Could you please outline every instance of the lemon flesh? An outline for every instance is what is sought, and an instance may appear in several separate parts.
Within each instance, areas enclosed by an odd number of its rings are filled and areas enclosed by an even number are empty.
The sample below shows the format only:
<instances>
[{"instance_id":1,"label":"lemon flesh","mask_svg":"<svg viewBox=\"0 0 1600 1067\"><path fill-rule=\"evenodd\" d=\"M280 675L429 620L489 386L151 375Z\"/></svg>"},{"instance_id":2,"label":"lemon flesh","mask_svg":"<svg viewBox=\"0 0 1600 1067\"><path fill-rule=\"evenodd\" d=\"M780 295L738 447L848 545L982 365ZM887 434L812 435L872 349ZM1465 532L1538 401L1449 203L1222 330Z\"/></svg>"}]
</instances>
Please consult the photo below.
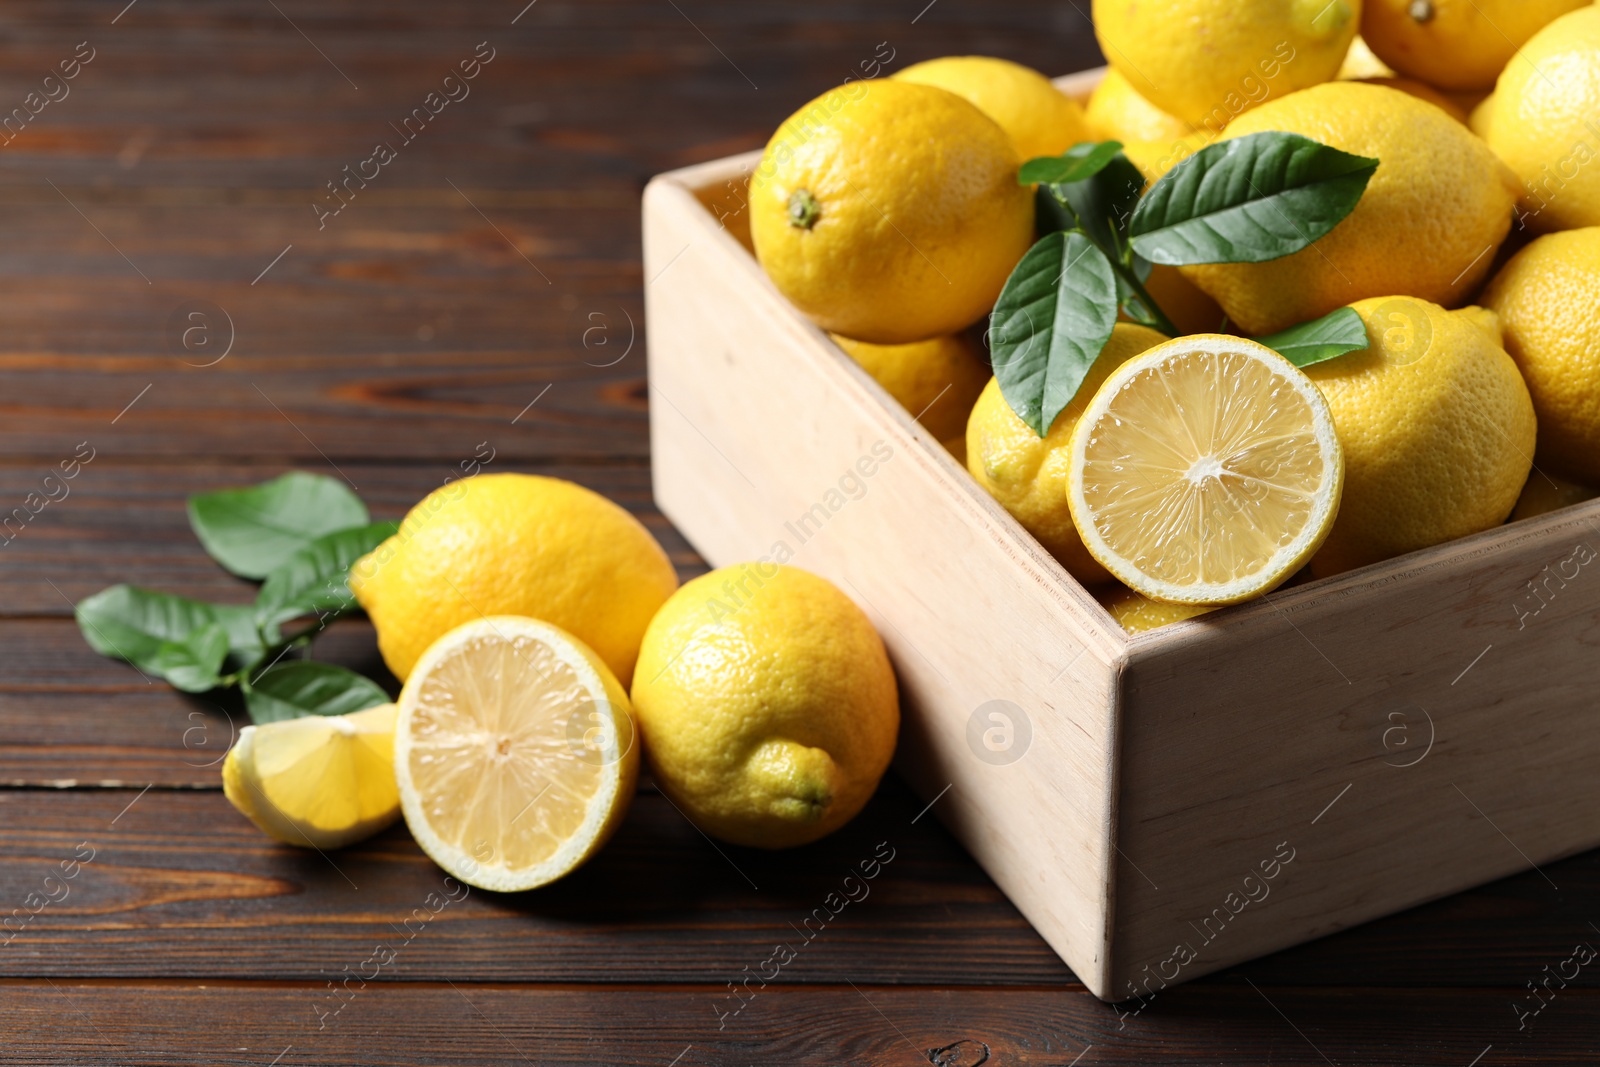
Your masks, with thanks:
<instances>
[{"instance_id":1,"label":"lemon flesh","mask_svg":"<svg viewBox=\"0 0 1600 1067\"><path fill-rule=\"evenodd\" d=\"M471 621L445 634L423 654L401 694L395 741L396 778L406 822L422 849L450 874L470 885L497 891L518 891L542 886L570 872L599 850L621 820L634 789L639 760L628 699L614 675L591 649L557 627L525 617L497 616Z\"/></svg>"},{"instance_id":2,"label":"lemon flesh","mask_svg":"<svg viewBox=\"0 0 1600 1067\"><path fill-rule=\"evenodd\" d=\"M245 727L223 766L224 791L230 802L267 834L287 844L320 849L339 848L369 836L393 822L400 812L392 759L396 706L386 704L341 716L315 716Z\"/></svg>"},{"instance_id":3,"label":"lemon flesh","mask_svg":"<svg viewBox=\"0 0 1600 1067\"><path fill-rule=\"evenodd\" d=\"M1073 518L1088 550L1120 581L1151 599L1173 603L1232 604L1270 591L1304 565L1325 538L1337 513L1343 478L1342 454L1328 406L1311 382L1280 355L1252 341L1219 335L1200 335L1167 342L1128 361L1110 375L1089 404L1072 437L1069 501Z\"/></svg>"}]
</instances>

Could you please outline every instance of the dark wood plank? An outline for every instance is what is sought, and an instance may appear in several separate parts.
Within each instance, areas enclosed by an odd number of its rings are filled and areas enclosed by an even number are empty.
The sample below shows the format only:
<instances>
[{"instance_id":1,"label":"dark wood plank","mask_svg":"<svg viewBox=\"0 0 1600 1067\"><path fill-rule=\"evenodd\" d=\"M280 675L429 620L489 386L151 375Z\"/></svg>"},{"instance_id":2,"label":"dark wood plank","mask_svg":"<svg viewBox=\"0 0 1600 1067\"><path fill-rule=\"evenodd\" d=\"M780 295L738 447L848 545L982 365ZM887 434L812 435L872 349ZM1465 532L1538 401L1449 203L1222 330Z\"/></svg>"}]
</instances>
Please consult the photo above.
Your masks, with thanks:
<instances>
[{"instance_id":1,"label":"dark wood plank","mask_svg":"<svg viewBox=\"0 0 1600 1067\"><path fill-rule=\"evenodd\" d=\"M469 981L724 983L758 973L780 943L796 952L783 980L808 983L851 981L929 985L1082 987L932 817L916 818L924 805L891 776L857 822L815 846L782 854L711 845L652 789L641 792L620 835L594 863L550 889L515 897L472 892L408 954L422 975ZM68 977L85 975L310 978L339 967L353 946L383 935L446 883L399 826L360 846L326 856L274 844L237 815L217 791L0 791L0 900L21 904L83 841L95 852L62 901L39 912L0 950L0 975ZM1547 867L1560 895L1537 872L1526 873L1202 980L1201 985L1365 988L1373 994L1411 988L1522 988L1570 955L1576 943L1600 941L1589 922L1600 896L1600 852ZM843 878L876 854L894 854L857 903L839 904ZM839 912L820 928L819 906ZM204 769L215 790L216 767Z\"/></svg>"},{"instance_id":2,"label":"dark wood plank","mask_svg":"<svg viewBox=\"0 0 1600 1067\"><path fill-rule=\"evenodd\" d=\"M637 194L653 172L759 145L787 113L891 47L895 66L952 50L989 49L1063 73L1097 60L1083 13L1038 3L990 13L935 8L912 28L905 13L836 2L808 12L798 33L791 13L749 11L739 5L548 4L510 25L519 5L387 5L369 10L289 4L283 17L259 5L143 0L115 24L93 3L7 9L8 40L0 40L1 101L32 88L24 72L48 70L87 36L97 53L62 98L0 151L0 204L9 207L0 276L8 294L0 449L54 458L86 439L118 456L318 456L437 459L495 430L507 457L646 456ZM464 100L447 108L338 216L319 229L312 199L357 161L484 39L497 51ZM169 350L168 319L197 299L219 305L232 320L233 351L215 367L188 366ZM548 384L551 392L513 427L509 421ZM252 281L289 244L292 249L258 285ZM714 46L697 27L702 19L717 27ZM111 420L149 385L151 389L113 426Z\"/></svg>"},{"instance_id":3,"label":"dark wood plank","mask_svg":"<svg viewBox=\"0 0 1600 1067\"><path fill-rule=\"evenodd\" d=\"M474 981L727 983L757 972L782 941L804 954L788 967L792 980L966 985L999 982L1076 987L1070 973L932 817L914 820L924 805L892 779L860 818L838 834L805 849L776 853L712 845L658 794L642 792L618 836L596 860L561 882L536 893L506 896L472 891L408 948L412 976ZM358 846L326 856L273 843L234 811L218 791L0 791L0 901L17 908L11 940L0 948L0 975L61 977L91 975L312 979L338 970L371 941L388 937L447 883L400 826ZM29 920L26 900L62 862L93 852L58 899ZM877 876L861 882L861 863Z\"/></svg>"},{"instance_id":4,"label":"dark wood plank","mask_svg":"<svg viewBox=\"0 0 1600 1067\"><path fill-rule=\"evenodd\" d=\"M685 578L704 572L705 564L651 503L648 466L637 462L530 464L508 458L497 450L502 440L492 434L462 444L458 454L408 466L349 463L336 470L319 457L304 463L234 464L191 460L158 465L131 464L103 451L69 481L43 481L56 467L50 463L0 462L0 519L11 518L0 538L0 588L6 590L0 617L70 616L72 603L118 581L217 602L248 602L255 586L231 576L209 559L189 528L185 502L191 494L256 483L294 468L332 476L346 475L378 519L399 519L420 499L477 457L491 457L483 472L514 471L568 479L591 488L635 513L662 543ZM49 494L59 499L40 505L39 498Z\"/></svg>"},{"instance_id":5,"label":"dark wood plank","mask_svg":"<svg viewBox=\"0 0 1600 1067\"><path fill-rule=\"evenodd\" d=\"M1121 1028L1119 1014L1084 994L1053 990L895 989L859 982L820 989L771 984L719 1030L718 988L510 987L495 984L391 982L412 969L412 951L425 935L399 950L386 975L339 999L325 984L12 982L3 985L9 1031L0 1062L39 1064L281 1065L371 1063L398 1065L536 1064L546 1067L601 1063L689 1067L758 1064L977 1067L1065 1067L1070 1064L1193 1067L1267 1062L1278 1067L1352 1067L1592 1064L1600 1047L1600 998L1593 989L1563 991L1527 1031L1518 1032L1507 991L1385 990L1380 1004L1361 990L1191 986L1172 993ZM351 967L359 970L374 946L352 946Z\"/></svg>"}]
</instances>

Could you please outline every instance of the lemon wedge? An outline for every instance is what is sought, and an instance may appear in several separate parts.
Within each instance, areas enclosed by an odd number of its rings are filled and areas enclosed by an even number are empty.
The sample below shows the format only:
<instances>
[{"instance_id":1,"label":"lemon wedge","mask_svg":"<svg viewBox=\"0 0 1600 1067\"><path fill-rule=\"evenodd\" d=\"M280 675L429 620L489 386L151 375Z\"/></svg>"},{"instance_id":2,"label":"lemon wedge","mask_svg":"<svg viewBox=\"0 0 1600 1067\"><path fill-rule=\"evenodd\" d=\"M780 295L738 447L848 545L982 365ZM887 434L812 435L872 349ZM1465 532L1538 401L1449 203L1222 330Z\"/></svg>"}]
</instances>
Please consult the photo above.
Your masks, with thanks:
<instances>
[{"instance_id":1,"label":"lemon wedge","mask_svg":"<svg viewBox=\"0 0 1600 1067\"><path fill-rule=\"evenodd\" d=\"M495 891L520 891L544 885L570 872L597 852L621 822L636 785L639 757L629 700L616 678L596 654L571 634L544 622L518 616L492 616L468 622L442 635L421 655L400 696L395 745L396 775L405 821L423 850L451 875L472 886Z\"/></svg>"},{"instance_id":2,"label":"lemon wedge","mask_svg":"<svg viewBox=\"0 0 1600 1067\"><path fill-rule=\"evenodd\" d=\"M397 709L395 704L385 704L340 716L314 716L245 727L223 763L224 793L237 809L269 835L285 843L324 850L342 847L374 834L394 821L400 810L393 766L393 742Z\"/></svg>"},{"instance_id":3,"label":"lemon wedge","mask_svg":"<svg viewBox=\"0 0 1600 1067\"><path fill-rule=\"evenodd\" d=\"M1153 600L1201 605L1235 603L1269 592L1302 568L1327 536L1337 514L1344 477L1343 457L1328 404L1313 383L1281 355L1254 341L1223 335L1196 335L1170 341L1138 355L1114 371L1095 394L1076 427L1069 446L1069 509L1088 551L1123 583Z\"/></svg>"}]
</instances>

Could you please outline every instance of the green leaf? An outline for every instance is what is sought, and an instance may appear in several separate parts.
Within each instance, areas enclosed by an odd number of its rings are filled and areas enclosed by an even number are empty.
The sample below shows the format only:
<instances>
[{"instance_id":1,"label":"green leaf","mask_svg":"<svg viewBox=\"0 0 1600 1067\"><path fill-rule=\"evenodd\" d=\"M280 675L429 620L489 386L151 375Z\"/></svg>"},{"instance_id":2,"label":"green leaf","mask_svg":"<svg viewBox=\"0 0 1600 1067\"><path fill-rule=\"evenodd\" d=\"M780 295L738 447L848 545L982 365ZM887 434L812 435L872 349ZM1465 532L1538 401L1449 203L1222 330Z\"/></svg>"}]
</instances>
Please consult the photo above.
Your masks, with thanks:
<instances>
[{"instance_id":1,"label":"green leaf","mask_svg":"<svg viewBox=\"0 0 1600 1067\"><path fill-rule=\"evenodd\" d=\"M1380 161L1346 153L1293 133L1265 132L1211 145L1178 164L1153 186L1133 214L1130 229L1134 250L1153 262L1170 265L1267 262L1301 251L1334 229L1358 204Z\"/></svg>"},{"instance_id":2,"label":"green leaf","mask_svg":"<svg viewBox=\"0 0 1600 1067\"><path fill-rule=\"evenodd\" d=\"M992 315L990 337L994 369L1003 395L1015 413L1041 437L1045 436L1058 414L1072 401L1088 371L1110 337L1118 312L1117 283L1110 264L1092 241L1081 233L1057 233L1042 237L1021 260L1006 283Z\"/></svg>"},{"instance_id":3,"label":"green leaf","mask_svg":"<svg viewBox=\"0 0 1600 1067\"><path fill-rule=\"evenodd\" d=\"M1128 227L1145 189L1145 178L1132 163L1119 153L1109 160L1103 168L1088 179L1053 186L1065 200L1087 234L1104 249L1120 249L1126 246ZM1148 275L1149 265L1145 264L1144 274Z\"/></svg>"},{"instance_id":4,"label":"green leaf","mask_svg":"<svg viewBox=\"0 0 1600 1067\"><path fill-rule=\"evenodd\" d=\"M270 574L260 589L255 606L256 619L264 626L272 626L306 614L342 613L354 605L354 598L346 583L350 566L398 531L398 523L386 522L342 530L320 537L303 547Z\"/></svg>"},{"instance_id":5,"label":"green leaf","mask_svg":"<svg viewBox=\"0 0 1600 1067\"><path fill-rule=\"evenodd\" d=\"M314 661L291 661L270 666L256 678L243 684L247 708L254 723L261 724L312 715L340 715L389 702L390 698L376 683L357 673L331 664Z\"/></svg>"},{"instance_id":6,"label":"green leaf","mask_svg":"<svg viewBox=\"0 0 1600 1067\"><path fill-rule=\"evenodd\" d=\"M187 505L191 526L208 553L231 573L256 580L267 576L303 546L326 534L371 522L365 505L341 480L295 471L250 488L220 491L191 497Z\"/></svg>"},{"instance_id":7,"label":"green leaf","mask_svg":"<svg viewBox=\"0 0 1600 1067\"><path fill-rule=\"evenodd\" d=\"M1122 144L1115 141L1100 142L1081 142L1059 156L1033 158L1020 167L1018 178L1020 184L1027 185L1044 183L1055 184L1081 181L1092 177L1121 154Z\"/></svg>"},{"instance_id":8,"label":"green leaf","mask_svg":"<svg viewBox=\"0 0 1600 1067\"><path fill-rule=\"evenodd\" d=\"M1354 310L1346 306L1323 317L1256 340L1281 354L1297 367L1304 368L1350 352L1368 349L1370 342L1364 319Z\"/></svg>"},{"instance_id":9,"label":"green leaf","mask_svg":"<svg viewBox=\"0 0 1600 1067\"><path fill-rule=\"evenodd\" d=\"M250 607L213 605L186 598L117 584L79 602L74 612L85 641L98 653L129 662L142 671L163 676L181 688L197 683L200 676L189 672L213 659L216 638L213 632L197 638L197 632L219 627L226 639L223 656L232 655L241 667L259 660L265 650ZM168 673L169 668L186 681L182 685ZM217 657L216 669L220 669L224 657Z\"/></svg>"},{"instance_id":10,"label":"green leaf","mask_svg":"<svg viewBox=\"0 0 1600 1067\"><path fill-rule=\"evenodd\" d=\"M229 650L229 636L226 628L220 622L211 622L193 631L182 641L163 641L150 658L151 668L160 674L176 688L186 692L205 692L219 685L221 669Z\"/></svg>"}]
</instances>

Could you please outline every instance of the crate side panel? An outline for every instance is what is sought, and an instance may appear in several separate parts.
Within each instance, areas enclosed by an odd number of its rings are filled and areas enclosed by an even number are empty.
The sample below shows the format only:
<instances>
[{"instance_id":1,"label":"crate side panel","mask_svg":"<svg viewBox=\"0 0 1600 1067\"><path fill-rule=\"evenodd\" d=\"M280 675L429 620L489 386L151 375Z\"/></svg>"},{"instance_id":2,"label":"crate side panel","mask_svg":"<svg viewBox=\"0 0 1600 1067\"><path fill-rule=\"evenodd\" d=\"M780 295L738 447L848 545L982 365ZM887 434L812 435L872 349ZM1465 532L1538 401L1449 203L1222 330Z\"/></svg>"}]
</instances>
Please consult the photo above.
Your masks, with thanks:
<instances>
[{"instance_id":1,"label":"crate side panel","mask_svg":"<svg viewBox=\"0 0 1600 1067\"><path fill-rule=\"evenodd\" d=\"M687 193L659 180L646 198L646 262L653 473L657 504L710 562L719 565L790 555L791 562L830 578L869 613L888 646L901 684L905 713L898 766L974 856L1087 985L1103 985L1113 783L1113 661L1123 645L1073 599L1084 595L1044 566L955 481L967 477L943 450L773 291L748 256Z\"/></svg>"},{"instance_id":2,"label":"crate side panel","mask_svg":"<svg viewBox=\"0 0 1600 1067\"><path fill-rule=\"evenodd\" d=\"M1492 532L1316 594L1311 589L1213 628L1192 627L1184 639L1135 656L1126 677L1119 844L1126 856L1118 894L1113 969L1116 996L1158 987L1329 933L1600 844L1600 812L1589 789L1600 754L1600 545L1594 504Z\"/></svg>"}]
</instances>

